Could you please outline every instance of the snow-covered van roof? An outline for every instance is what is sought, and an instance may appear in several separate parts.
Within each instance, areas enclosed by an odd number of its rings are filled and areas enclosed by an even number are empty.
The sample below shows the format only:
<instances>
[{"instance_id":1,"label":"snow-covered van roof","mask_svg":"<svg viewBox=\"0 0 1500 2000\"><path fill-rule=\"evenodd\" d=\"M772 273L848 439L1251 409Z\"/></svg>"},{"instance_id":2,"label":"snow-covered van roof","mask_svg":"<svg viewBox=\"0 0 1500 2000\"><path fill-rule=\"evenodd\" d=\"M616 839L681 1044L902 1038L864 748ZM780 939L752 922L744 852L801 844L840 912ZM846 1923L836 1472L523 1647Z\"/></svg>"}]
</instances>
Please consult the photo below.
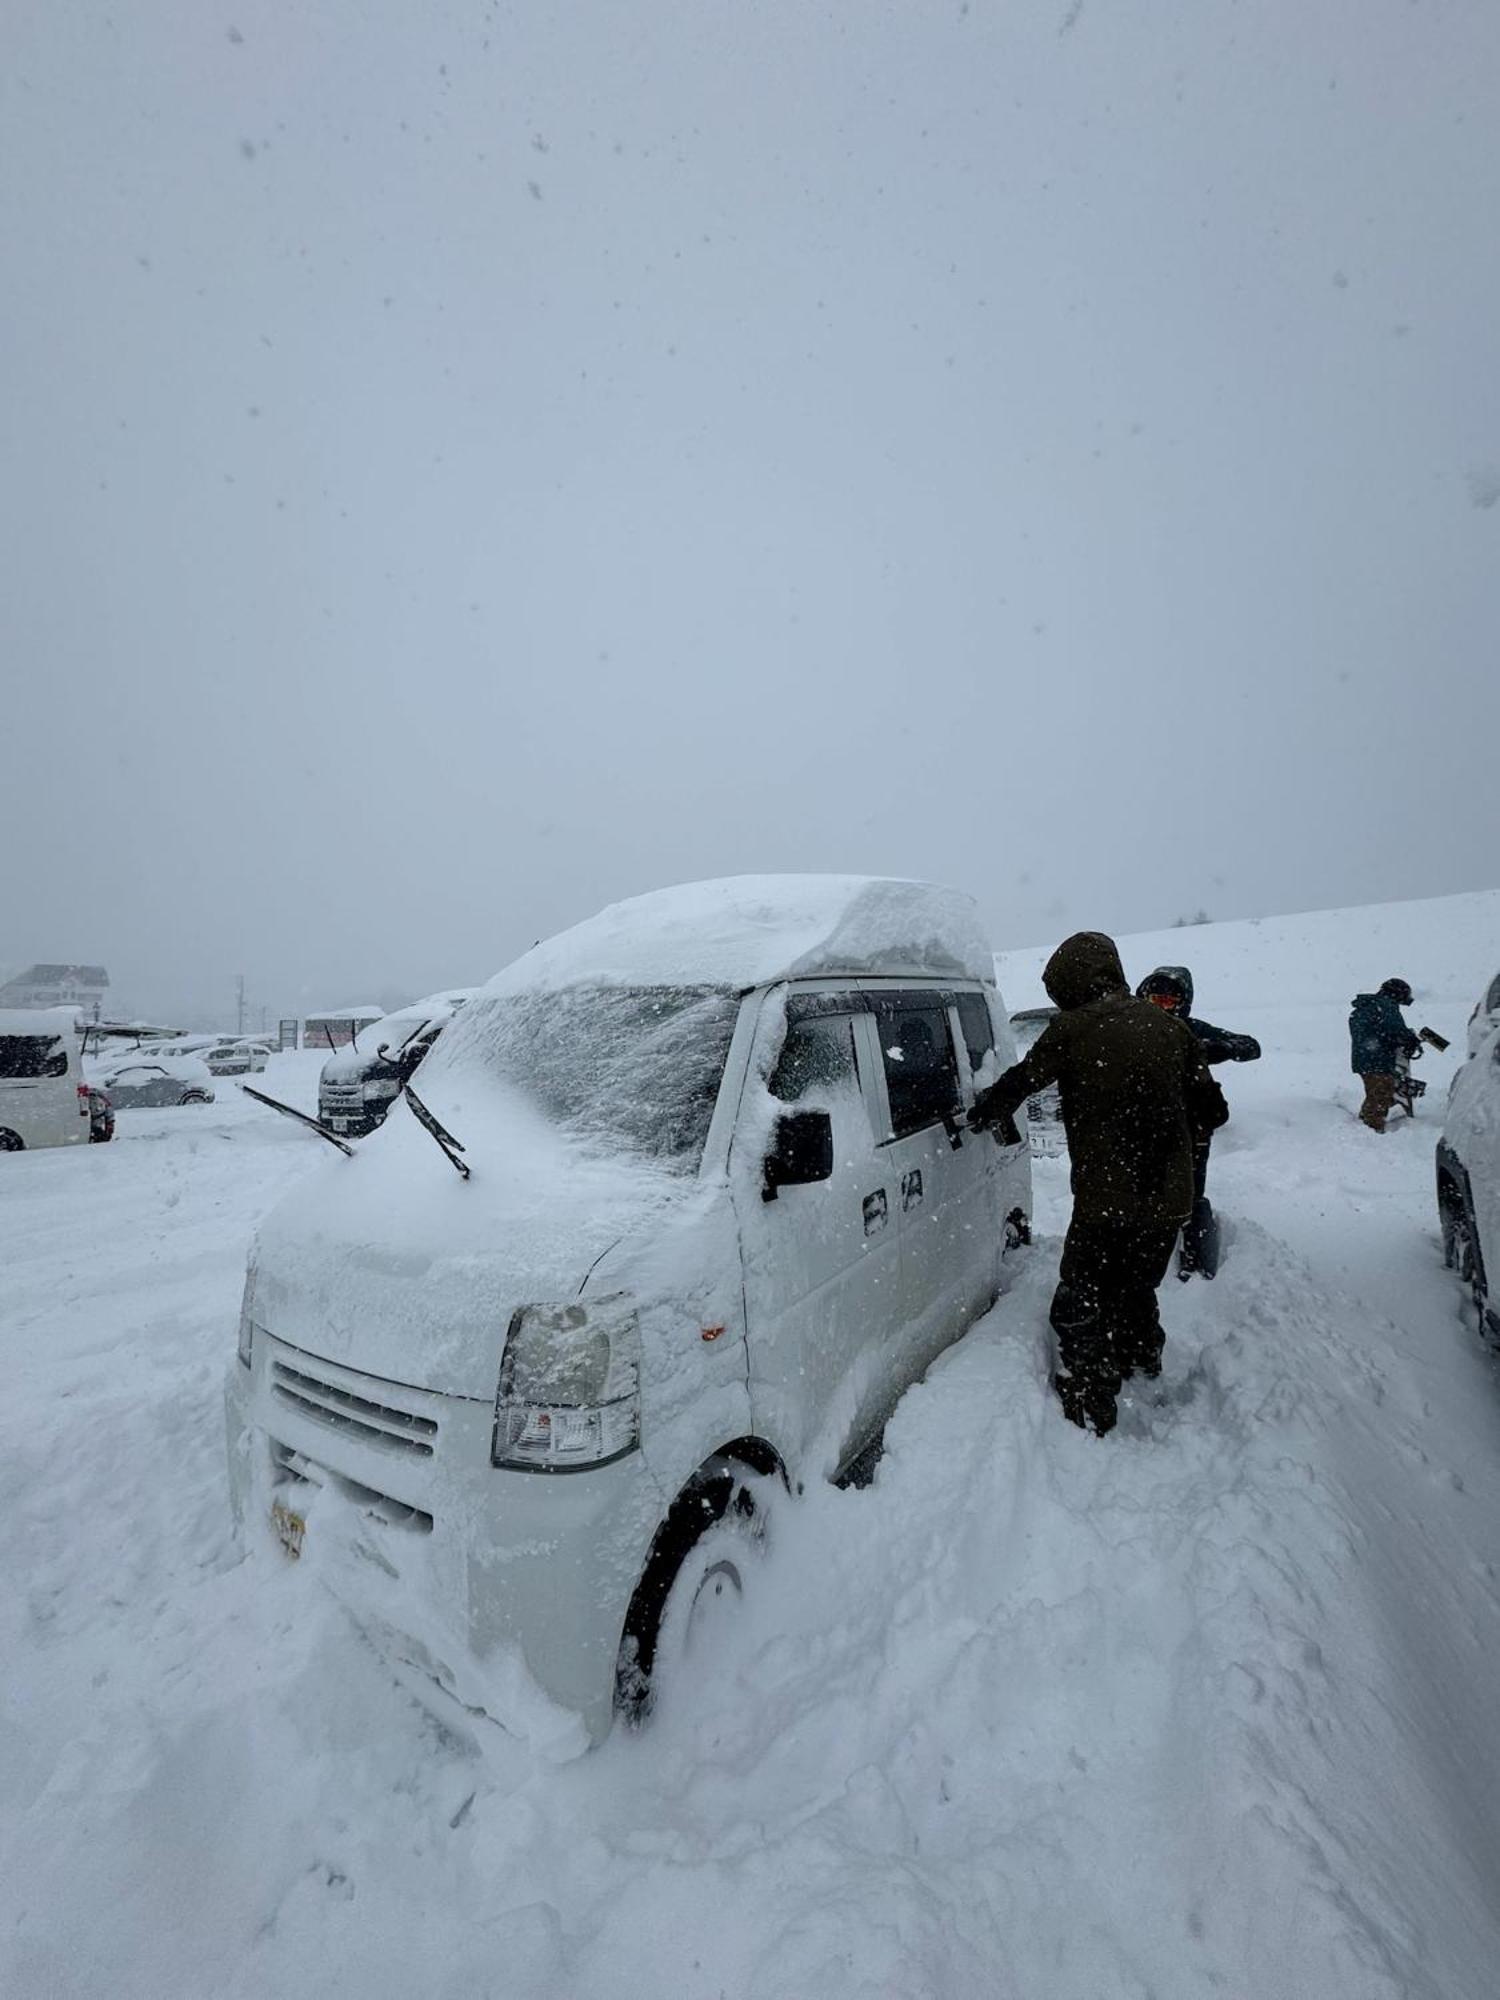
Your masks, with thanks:
<instances>
[{"instance_id":1,"label":"snow-covered van roof","mask_svg":"<svg viewBox=\"0 0 1500 2000\"><path fill-rule=\"evenodd\" d=\"M77 1007L60 1007L47 1009L0 1009L0 1033L9 1036L46 1036L77 1035Z\"/></svg>"},{"instance_id":2,"label":"snow-covered van roof","mask_svg":"<svg viewBox=\"0 0 1500 2000\"><path fill-rule=\"evenodd\" d=\"M712 986L743 990L792 977L881 975L966 978L994 982L993 959L971 898L947 888L915 881L835 875L736 876L682 885L622 901L533 948L487 983L485 993L533 992L582 985Z\"/></svg>"},{"instance_id":3,"label":"snow-covered van roof","mask_svg":"<svg viewBox=\"0 0 1500 2000\"><path fill-rule=\"evenodd\" d=\"M305 1023L338 1022L348 1020L372 1022L383 1018L383 1010L376 1006L362 1005L313 1012L302 1016Z\"/></svg>"}]
</instances>

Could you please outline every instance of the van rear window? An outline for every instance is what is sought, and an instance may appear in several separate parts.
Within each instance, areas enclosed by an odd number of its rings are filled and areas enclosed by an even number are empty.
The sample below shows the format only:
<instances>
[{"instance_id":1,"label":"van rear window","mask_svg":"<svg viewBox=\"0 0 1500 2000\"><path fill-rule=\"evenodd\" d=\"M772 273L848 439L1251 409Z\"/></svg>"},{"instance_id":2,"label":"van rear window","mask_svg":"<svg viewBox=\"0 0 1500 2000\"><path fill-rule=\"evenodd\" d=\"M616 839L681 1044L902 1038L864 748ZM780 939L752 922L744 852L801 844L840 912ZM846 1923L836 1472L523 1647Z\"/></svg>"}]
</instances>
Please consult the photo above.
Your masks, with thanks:
<instances>
[{"instance_id":1,"label":"van rear window","mask_svg":"<svg viewBox=\"0 0 1500 2000\"><path fill-rule=\"evenodd\" d=\"M68 1073L68 1053L59 1036L0 1035L0 1079L31 1079L63 1077Z\"/></svg>"},{"instance_id":2,"label":"van rear window","mask_svg":"<svg viewBox=\"0 0 1500 2000\"><path fill-rule=\"evenodd\" d=\"M988 1004L982 993L962 992L956 996L960 1022L972 1071L978 1073L987 1057L994 1050L994 1033Z\"/></svg>"}]
</instances>

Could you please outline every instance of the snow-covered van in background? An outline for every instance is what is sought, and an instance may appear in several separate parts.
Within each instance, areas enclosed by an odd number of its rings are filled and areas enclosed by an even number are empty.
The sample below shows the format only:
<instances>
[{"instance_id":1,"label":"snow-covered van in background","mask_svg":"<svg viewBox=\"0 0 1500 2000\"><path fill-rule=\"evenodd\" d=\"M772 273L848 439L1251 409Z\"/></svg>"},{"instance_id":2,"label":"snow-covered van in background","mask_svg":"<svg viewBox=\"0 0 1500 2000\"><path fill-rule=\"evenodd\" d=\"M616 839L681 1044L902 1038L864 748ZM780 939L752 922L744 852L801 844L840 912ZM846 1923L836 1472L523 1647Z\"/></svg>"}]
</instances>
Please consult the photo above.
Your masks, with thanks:
<instances>
[{"instance_id":1,"label":"snow-covered van in background","mask_svg":"<svg viewBox=\"0 0 1500 2000\"><path fill-rule=\"evenodd\" d=\"M359 1032L348 1046L335 1050L322 1067L319 1084L319 1119L332 1130L346 1137L362 1137L377 1128L448 1022L477 989L450 989L392 1013Z\"/></svg>"},{"instance_id":2,"label":"snow-covered van in background","mask_svg":"<svg viewBox=\"0 0 1500 2000\"><path fill-rule=\"evenodd\" d=\"M763 1510L777 1493L845 1472L870 1450L898 1397L1002 1292L1031 1205L1029 1152L965 1130L963 1110L1014 1051L989 952L969 899L919 883L796 875L703 883L636 898L538 946L478 991L423 1065L418 1105L401 1104L357 1154L326 1159L266 1218L251 1256L227 1410L232 1488L241 1522L312 1560L422 1697L456 1719L480 1709L518 1728L600 1737L616 1708L638 1715L705 1619L737 1597Z\"/></svg>"},{"instance_id":3,"label":"snow-covered van in background","mask_svg":"<svg viewBox=\"0 0 1500 2000\"><path fill-rule=\"evenodd\" d=\"M83 1074L76 1008L0 1010L0 1152L88 1142L91 1130L89 1087Z\"/></svg>"}]
</instances>

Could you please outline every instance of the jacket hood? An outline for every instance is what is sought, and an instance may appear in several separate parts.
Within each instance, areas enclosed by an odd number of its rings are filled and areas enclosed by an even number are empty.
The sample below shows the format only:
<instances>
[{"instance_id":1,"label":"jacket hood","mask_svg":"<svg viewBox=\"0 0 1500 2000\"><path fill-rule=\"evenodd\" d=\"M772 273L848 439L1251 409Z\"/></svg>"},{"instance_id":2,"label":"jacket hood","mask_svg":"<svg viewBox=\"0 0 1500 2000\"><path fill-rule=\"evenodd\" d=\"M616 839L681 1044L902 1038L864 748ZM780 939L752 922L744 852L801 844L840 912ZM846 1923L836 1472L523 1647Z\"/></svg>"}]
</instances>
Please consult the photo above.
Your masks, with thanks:
<instances>
[{"instance_id":1,"label":"jacket hood","mask_svg":"<svg viewBox=\"0 0 1500 2000\"><path fill-rule=\"evenodd\" d=\"M1156 968L1142 980L1135 990L1138 997L1149 998L1154 994L1167 992L1178 993L1182 999L1182 1011L1184 1015L1191 1014L1194 997L1194 983L1189 969L1180 965L1163 965Z\"/></svg>"},{"instance_id":2,"label":"jacket hood","mask_svg":"<svg viewBox=\"0 0 1500 2000\"><path fill-rule=\"evenodd\" d=\"M1129 993L1117 947L1106 934L1082 931L1063 941L1048 961L1043 973L1043 984L1049 996L1060 1009L1069 1010L1114 993Z\"/></svg>"}]
</instances>

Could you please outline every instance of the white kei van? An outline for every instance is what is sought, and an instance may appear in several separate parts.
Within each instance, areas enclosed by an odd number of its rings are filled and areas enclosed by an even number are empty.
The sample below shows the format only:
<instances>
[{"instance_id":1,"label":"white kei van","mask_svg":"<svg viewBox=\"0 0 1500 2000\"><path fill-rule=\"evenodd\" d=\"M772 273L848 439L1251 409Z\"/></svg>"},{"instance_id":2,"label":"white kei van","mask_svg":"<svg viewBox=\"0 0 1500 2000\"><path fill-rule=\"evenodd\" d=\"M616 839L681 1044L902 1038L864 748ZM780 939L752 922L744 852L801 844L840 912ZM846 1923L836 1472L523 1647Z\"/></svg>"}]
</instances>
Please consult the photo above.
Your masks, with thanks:
<instances>
[{"instance_id":1,"label":"white kei van","mask_svg":"<svg viewBox=\"0 0 1500 2000\"><path fill-rule=\"evenodd\" d=\"M232 1486L241 1523L312 1560L420 1696L441 1712L482 1711L514 1728L571 1709L597 1739L616 1709L643 1714L663 1658L690 1647L697 1622L739 1592L759 1513L778 1492L845 1471L874 1441L898 1397L1001 1293L1031 1205L1029 1151L965 1129L964 1107L1014 1051L989 952L968 899L919 883L795 875L702 883L632 899L534 949L479 991L439 1040L407 1098L354 1156L328 1158L267 1217L252 1253L227 1409Z\"/></svg>"},{"instance_id":2,"label":"white kei van","mask_svg":"<svg viewBox=\"0 0 1500 2000\"><path fill-rule=\"evenodd\" d=\"M88 1142L91 1128L88 1086L83 1074L75 1009L0 1010L0 1152Z\"/></svg>"}]
</instances>

